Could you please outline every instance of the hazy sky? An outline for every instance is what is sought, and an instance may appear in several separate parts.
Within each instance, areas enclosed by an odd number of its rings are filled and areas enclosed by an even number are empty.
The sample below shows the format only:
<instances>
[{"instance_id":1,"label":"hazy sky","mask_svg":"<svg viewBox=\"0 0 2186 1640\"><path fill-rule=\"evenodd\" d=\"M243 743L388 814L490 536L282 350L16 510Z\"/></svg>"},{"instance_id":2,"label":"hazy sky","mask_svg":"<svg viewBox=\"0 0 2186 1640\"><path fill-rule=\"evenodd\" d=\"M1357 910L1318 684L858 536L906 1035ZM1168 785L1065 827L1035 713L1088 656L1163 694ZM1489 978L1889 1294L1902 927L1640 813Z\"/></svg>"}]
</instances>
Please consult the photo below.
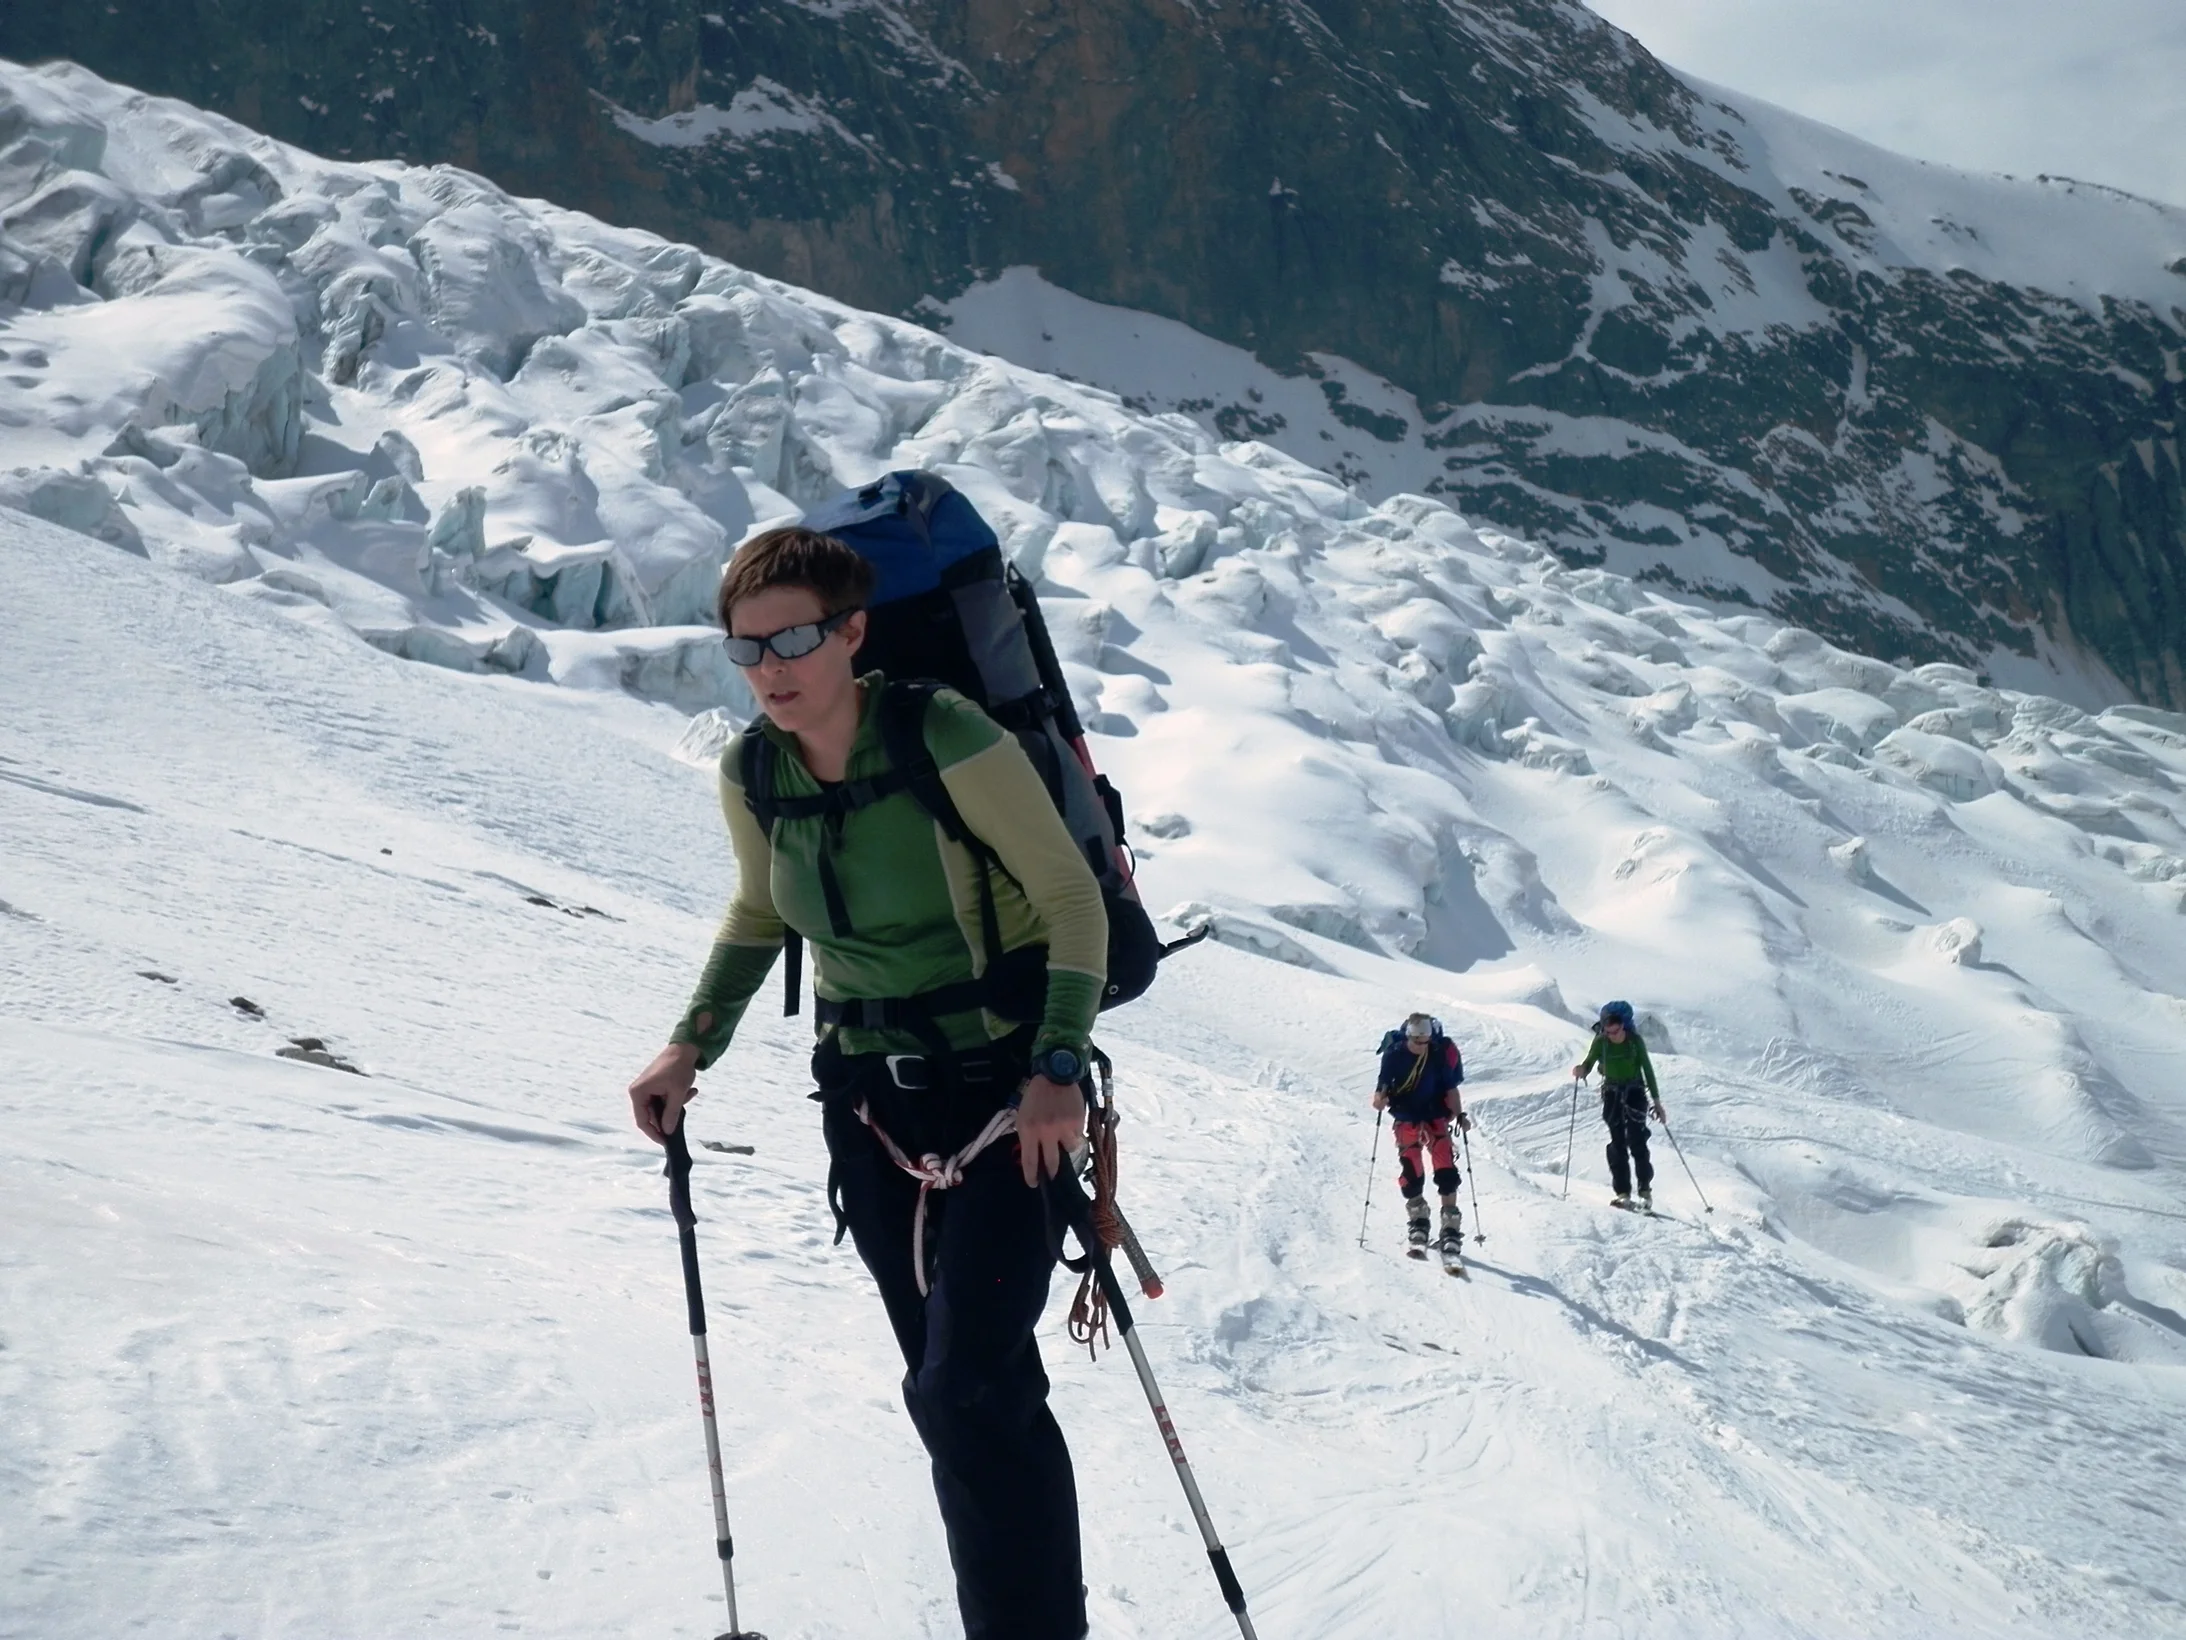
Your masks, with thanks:
<instances>
[{"instance_id":1,"label":"hazy sky","mask_svg":"<svg viewBox=\"0 0 2186 1640\"><path fill-rule=\"evenodd\" d=\"M1595 11L1639 38L1659 59L1702 78L1753 94L1913 156L2018 175L2066 174L2186 205L2186 0L1588 0Z\"/></svg>"}]
</instances>

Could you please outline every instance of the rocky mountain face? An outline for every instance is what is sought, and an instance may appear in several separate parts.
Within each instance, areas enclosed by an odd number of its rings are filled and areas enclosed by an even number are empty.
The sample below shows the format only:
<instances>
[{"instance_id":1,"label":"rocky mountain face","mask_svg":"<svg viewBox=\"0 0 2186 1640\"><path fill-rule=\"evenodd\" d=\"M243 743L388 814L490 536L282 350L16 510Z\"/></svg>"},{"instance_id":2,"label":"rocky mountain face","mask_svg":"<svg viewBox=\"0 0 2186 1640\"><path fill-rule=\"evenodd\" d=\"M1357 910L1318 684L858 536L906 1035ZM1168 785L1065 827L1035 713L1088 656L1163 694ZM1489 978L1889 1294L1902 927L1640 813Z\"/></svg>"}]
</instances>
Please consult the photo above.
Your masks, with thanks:
<instances>
[{"instance_id":1,"label":"rocky mountain face","mask_svg":"<svg viewBox=\"0 0 2186 1640\"><path fill-rule=\"evenodd\" d=\"M1732 604L1754 604L1884 658L2054 661L2113 693L2186 706L2186 523L2178 427L2186 381L2186 213L2059 180L2013 183L1920 166L1676 76L1570 0L519 0L177 0L152 27L129 7L20 8L0 24L0 53L69 57L333 155L443 161L872 308L915 314L1017 264L1082 297L1174 318L1319 383L1370 484L1373 446L1409 443L1433 454L1424 489L1562 552ZM1342 469L1347 464L1249 403L1165 405ZM1317 359L1343 357L1407 390L1417 418L1351 402Z\"/></svg>"}]
</instances>

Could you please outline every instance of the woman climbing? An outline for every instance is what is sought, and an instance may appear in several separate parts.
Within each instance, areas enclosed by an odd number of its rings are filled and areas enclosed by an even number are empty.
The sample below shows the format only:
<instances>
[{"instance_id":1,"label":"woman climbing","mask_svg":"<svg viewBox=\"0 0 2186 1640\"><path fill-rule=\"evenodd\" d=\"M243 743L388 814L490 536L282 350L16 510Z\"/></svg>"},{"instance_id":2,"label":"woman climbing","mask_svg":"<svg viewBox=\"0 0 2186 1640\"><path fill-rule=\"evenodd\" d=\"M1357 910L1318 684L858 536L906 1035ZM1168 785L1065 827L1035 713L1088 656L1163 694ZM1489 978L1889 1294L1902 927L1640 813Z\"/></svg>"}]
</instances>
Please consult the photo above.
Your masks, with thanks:
<instances>
[{"instance_id":1,"label":"woman climbing","mask_svg":"<svg viewBox=\"0 0 2186 1640\"><path fill-rule=\"evenodd\" d=\"M1652 1211L1651 1186L1654 1172L1649 1151L1648 1112L1664 1123L1667 1119L1646 1045L1636 1030L1631 1003L1619 1000L1604 1004L1596 1024L1594 1041L1585 1059L1573 1068L1573 1078L1581 1080L1598 1065L1601 1071L1602 1116L1610 1134L1606 1152L1614 1190L1613 1206L1628 1208L1635 1206L1632 1189L1636 1172L1638 1209Z\"/></svg>"},{"instance_id":2,"label":"woman climbing","mask_svg":"<svg viewBox=\"0 0 2186 1640\"><path fill-rule=\"evenodd\" d=\"M830 1199L876 1284L905 1361L904 1400L931 1460L967 1640L1078 1640L1086 1631L1074 1476L1034 1337L1060 1243L1061 1210L1047 1188L1085 1132L1084 1074L1106 966L1107 930L1100 889L1019 742L960 694L856 673L873 573L859 553L827 535L785 528L754 539L731 561L718 602L730 649L765 714L721 758L721 795L739 882L695 995L669 1043L628 1089L637 1125L657 1142L679 1122L699 1071L717 1061L791 930L813 949L819 1042L812 1062L831 1162ZM971 841L948 836L911 789L938 776ZM909 741L914 768L889 754ZM764 767L764 800L746 790Z\"/></svg>"}]
</instances>

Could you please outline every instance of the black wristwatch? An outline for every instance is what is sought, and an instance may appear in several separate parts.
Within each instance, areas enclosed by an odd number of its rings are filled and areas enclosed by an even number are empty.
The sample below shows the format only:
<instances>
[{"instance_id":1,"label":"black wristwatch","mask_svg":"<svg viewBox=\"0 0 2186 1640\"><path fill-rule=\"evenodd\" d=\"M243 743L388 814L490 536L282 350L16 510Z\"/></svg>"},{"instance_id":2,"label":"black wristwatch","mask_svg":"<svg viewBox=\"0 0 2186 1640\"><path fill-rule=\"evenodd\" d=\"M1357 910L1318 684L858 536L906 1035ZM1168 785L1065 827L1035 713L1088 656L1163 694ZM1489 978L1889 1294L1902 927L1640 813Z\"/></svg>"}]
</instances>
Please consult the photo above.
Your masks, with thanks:
<instances>
[{"instance_id":1,"label":"black wristwatch","mask_svg":"<svg viewBox=\"0 0 2186 1640\"><path fill-rule=\"evenodd\" d=\"M1033 1058L1030 1065L1031 1071L1063 1086L1075 1085L1084 1077L1087 1068L1085 1058L1069 1047L1058 1046Z\"/></svg>"}]
</instances>

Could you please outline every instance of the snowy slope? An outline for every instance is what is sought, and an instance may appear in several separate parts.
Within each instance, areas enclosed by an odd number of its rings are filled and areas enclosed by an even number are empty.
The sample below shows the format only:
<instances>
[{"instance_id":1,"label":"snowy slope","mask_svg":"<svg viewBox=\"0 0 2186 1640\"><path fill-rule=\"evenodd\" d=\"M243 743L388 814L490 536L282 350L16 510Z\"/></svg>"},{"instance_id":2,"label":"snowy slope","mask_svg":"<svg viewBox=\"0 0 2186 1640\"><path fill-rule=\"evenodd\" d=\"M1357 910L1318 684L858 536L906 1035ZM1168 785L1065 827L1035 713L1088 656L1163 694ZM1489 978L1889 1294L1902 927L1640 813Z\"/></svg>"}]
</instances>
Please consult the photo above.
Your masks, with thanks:
<instances>
[{"instance_id":1,"label":"snowy slope","mask_svg":"<svg viewBox=\"0 0 2186 1640\"><path fill-rule=\"evenodd\" d=\"M1127 792L1150 903L1219 931L1109 1033L1125 1074L1127 1203L1172 1279L1147 1332L1267 1633L2055 1634L2184 1631L2172 1489L2186 1381L2186 1106L2172 1070L2186 996L2186 718L1989 689L1951 666L1903 670L1556 561L1412 495L1371 504L1285 456L443 172L331 165L66 70L4 78L52 152L47 250L0 312L6 497L78 530L3 515L0 706L0 1031L7 1045L0 1393L33 1435L1 1452L0 1620L24 1633L706 1632L703 1496L661 1189L616 1092L674 1016L727 883L703 755L735 690L700 619L718 564L746 530L893 465L935 464L976 497L1038 584L1101 760ZM751 1615L778 1639L950 1633L942 1562L875 1310L827 1236L793 1030L761 1012L700 1121L758 1154L707 1159L706 1226ZM1367 1048L1408 1005L1449 1020L1474 1066L1487 1266L1463 1289L1391 1257L1392 1191L1359 1250ZM1054 1358L1086 1481L1100 1635L1218 1634L1227 1624L1123 1367L1071 1358ZM1662 1150L1664 1224L1605 1213L1598 1146L1582 1125L1571 1201L1559 1199L1578 1019L1612 993L1640 1004L1711 1220ZM321 1038L367 1078L273 1057L296 1036Z\"/></svg>"},{"instance_id":2,"label":"snowy slope","mask_svg":"<svg viewBox=\"0 0 2186 1640\"><path fill-rule=\"evenodd\" d=\"M660 708L417 667L42 526L10 519L0 545L20 622L5 671L0 1036L7 1045L2 1393L11 1409L0 1614L20 1634L709 1633L710 1546L671 1243L652 1155L623 1129L619 1087L676 1005L725 884L709 791L668 753L682 720ZM1266 1633L1970 1635L2179 1632L2170 1494L2185 1398L2176 1167L2125 1174L1921 1110L1913 1072L1666 1056L1673 1113L1717 1212L1711 1229L1673 1169L1657 1224L1607 1212L1588 1133L1563 1202L1561 1072L1580 1034L1538 1006L1471 1000L1497 986L1297 937L1349 977L1205 946L1109 1033L1124 1072L1127 1201L1171 1281L1146 1330ZM879 1318L848 1253L831 1248L792 1028L762 1010L693 1121L757 1154L705 1158L701 1197L747 1614L783 1637L948 1635L945 1570ZM1470 1048L1486 1243L1464 1288L1394 1255L1395 1203L1382 1180L1369 1249L1354 1246L1366 1144L1361 1049L1399 1005L1438 1007ZM1228 1630L1128 1373L1069 1351L1056 1312L1050 1351L1087 1494L1097 1633L1150 1639ZM274 1058L295 1036L319 1037L366 1077ZM1676 955L1650 967L1643 1002L1698 982Z\"/></svg>"}]
</instances>

